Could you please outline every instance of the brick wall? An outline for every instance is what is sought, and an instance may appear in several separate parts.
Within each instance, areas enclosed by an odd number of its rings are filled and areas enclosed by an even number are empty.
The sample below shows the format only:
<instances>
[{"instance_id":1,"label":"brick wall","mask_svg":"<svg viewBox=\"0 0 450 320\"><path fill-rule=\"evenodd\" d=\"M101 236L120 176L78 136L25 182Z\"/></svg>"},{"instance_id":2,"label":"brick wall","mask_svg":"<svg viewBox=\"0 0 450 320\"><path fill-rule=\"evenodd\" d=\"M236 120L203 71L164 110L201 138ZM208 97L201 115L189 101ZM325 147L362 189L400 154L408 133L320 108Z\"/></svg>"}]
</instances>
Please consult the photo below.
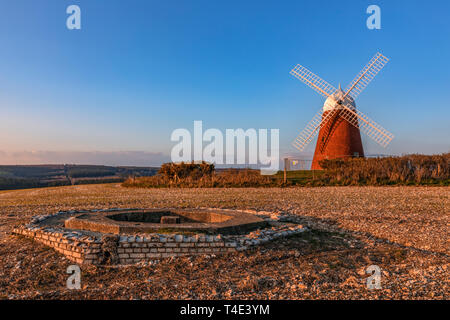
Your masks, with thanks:
<instances>
[{"instance_id":1,"label":"brick wall","mask_svg":"<svg viewBox=\"0 0 450 320\"><path fill-rule=\"evenodd\" d=\"M320 129L317 141L314 155L311 170L318 170L322 169L319 164L320 160L352 157L358 152L359 157L364 157L363 146L359 129L350 124L347 120L337 115L328 120L326 124ZM324 118L326 116L326 112L323 115Z\"/></svg>"},{"instance_id":2,"label":"brick wall","mask_svg":"<svg viewBox=\"0 0 450 320\"><path fill-rule=\"evenodd\" d=\"M214 241L207 241L207 239L200 239L193 237L186 237L180 236L179 242L171 238L165 242L162 242L145 238L143 242L129 242L128 240L120 241L117 249L119 258L121 264L126 264L135 263L144 260L149 260L177 256L201 254L206 254L232 252L236 251L237 244L234 242Z\"/></svg>"},{"instance_id":3,"label":"brick wall","mask_svg":"<svg viewBox=\"0 0 450 320\"><path fill-rule=\"evenodd\" d=\"M45 245L53 248L57 251L63 254L70 260L79 264L88 263L96 263L101 252L101 243L97 243L92 241L87 241L83 239L78 239L74 240L66 236L62 233L45 231L46 230L33 230L21 227L23 228L15 228L13 231L14 233L33 238L35 240Z\"/></svg>"},{"instance_id":4,"label":"brick wall","mask_svg":"<svg viewBox=\"0 0 450 320\"><path fill-rule=\"evenodd\" d=\"M155 236L144 237L136 236L117 236L117 240L114 248L105 249L104 240L95 240L89 237L76 235L68 236L61 232L56 232L37 228L33 229L29 229L25 227L20 227L13 230L14 233L29 237L45 245L53 248L57 251L65 255L70 260L80 264L99 264L103 263L105 258L117 255L119 264L128 264L155 259L188 255L233 252L238 250L236 242L226 242L222 240L220 236L195 236L189 237L181 235Z\"/></svg>"}]
</instances>

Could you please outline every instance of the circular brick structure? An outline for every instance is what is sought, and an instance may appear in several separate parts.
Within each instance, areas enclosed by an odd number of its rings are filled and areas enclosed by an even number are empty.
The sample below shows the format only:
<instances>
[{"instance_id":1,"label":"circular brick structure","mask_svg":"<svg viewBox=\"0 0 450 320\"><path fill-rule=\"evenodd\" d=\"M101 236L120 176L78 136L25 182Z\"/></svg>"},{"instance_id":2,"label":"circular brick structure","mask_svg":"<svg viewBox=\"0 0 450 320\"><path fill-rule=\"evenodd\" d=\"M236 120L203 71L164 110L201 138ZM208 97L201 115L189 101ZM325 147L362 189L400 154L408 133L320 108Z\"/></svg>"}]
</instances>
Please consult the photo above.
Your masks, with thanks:
<instances>
[{"instance_id":1,"label":"circular brick structure","mask_svg":"<svg viewBox=\"0 0 450 320\"><path fill-rule=\"evenodd\" d=\"M240 251L283 237L303 232L307 229L298 224L298 217L279 213L249 210L237 210L210 208L180 209L126 209L113 208L109 209L73 211L61 211L55 214L33 217L31 223L14 228L13 233L30 237L53 248L74 262L82 264L131 264L169 257L204 254L216 254Z\"/></svg>"}]
</instances>

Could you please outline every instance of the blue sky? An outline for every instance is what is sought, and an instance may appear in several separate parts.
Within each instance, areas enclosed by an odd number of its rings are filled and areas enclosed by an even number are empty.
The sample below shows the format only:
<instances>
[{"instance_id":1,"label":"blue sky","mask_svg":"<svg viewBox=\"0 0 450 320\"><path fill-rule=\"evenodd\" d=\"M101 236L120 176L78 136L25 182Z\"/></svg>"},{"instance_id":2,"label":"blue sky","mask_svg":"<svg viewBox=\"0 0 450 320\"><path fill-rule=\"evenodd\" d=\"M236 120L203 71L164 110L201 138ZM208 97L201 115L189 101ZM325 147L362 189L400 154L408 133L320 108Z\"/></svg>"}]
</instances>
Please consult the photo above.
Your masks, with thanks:
<instances>
[{"instance_id":1,"label":"blue sky","mask_svg":"<svg viewBox=\"0 0 450 320\"><path fill-rule=\"evenodd\" d=\"M296 63L304 65L336 87L340 82L344 88L376 52L380 51L391 59L389 63L356 101L358 108L396 136L387 150L379 147L363 134L363 142L367 153L442 153L450 150L450 40L450 3L446 1L228 1L74 0L0 0L0 163L58 162L66 160L54 154L92 153L87 161L108 164L158 164L175 144L169 140L171 132L178 128L193 129L193 120L203 120L203 128L279 128L281 154L300 155L289 144L323 104L324 98L288 74ZM66 8L73 3L79 5L82 13L82 30L66 29ZM371 3L381 7L382 30L368 30L366 9ZM126 152L127 158L114 157L114 163L109 163L104 154ZM304 155L313 152L313 143ZM143 161L142 152L149 156Z\"/></svg>"}]
</instances>

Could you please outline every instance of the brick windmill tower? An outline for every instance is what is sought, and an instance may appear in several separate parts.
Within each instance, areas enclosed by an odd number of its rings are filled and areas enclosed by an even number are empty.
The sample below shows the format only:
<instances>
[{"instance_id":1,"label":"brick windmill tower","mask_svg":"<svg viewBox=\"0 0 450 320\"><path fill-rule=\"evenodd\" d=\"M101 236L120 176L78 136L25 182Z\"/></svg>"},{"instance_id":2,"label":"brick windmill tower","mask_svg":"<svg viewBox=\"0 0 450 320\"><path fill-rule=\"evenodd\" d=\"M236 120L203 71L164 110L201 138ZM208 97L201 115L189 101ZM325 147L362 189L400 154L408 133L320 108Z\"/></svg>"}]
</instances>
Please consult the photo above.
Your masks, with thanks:
<instances>
[{"instance_id":1,"label":"brick windmill tower","mask_svg":"<svg viewBox=\"0 0 450 320\"><path fill-rule=\"evenodd\" d=\"M389 60L378 52L350 84L346 90L336 89L301 65L294 67L290 73L326 98L323 108L317 113L295 140L292 145L302 152L318 133L318 137L311 169L316 170L321 168L319 162L324 159L330 159L356 157L364 157L364 153L361 138L360 131L364 132L385 148L393 138L392 134L356 109L355 99Z\"/></svg>"}]
</instances>

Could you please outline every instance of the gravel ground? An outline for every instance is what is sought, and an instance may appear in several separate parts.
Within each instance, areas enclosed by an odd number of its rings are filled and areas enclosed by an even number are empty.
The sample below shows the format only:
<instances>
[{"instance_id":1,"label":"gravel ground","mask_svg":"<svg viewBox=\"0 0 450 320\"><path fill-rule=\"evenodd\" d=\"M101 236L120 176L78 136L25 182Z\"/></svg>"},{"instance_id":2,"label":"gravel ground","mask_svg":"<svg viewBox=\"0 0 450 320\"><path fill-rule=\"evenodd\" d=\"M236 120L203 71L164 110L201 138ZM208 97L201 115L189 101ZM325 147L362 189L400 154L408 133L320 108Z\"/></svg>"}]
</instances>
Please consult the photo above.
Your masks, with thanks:
<instances>
[{"instance_id":1,"label":"gravel ground","mask_svg":"<svg viewBox=\"0 0 450 320\"><path fill-rule=\"evenodd\" d=\"M11 299L449 299L449 253L450 187L356 187L225 189L126 189L117 184L107 184L10 191L0 191L0 299ZM168 207L172 206L193 207L199 206L282 211L298 214L311 231L301 235L271 243L246 252L217 256L201 256L162 260L158 264L121 267L82 266L82 289L77 291L66 289L66 269L71 263L60 254L31 240L10 234L13 226L28 222L32 215L52 213L61 210L115 207ZM366 286L366 267L377 264L382 270L380 290L369 290Z\"/></svg>"}]
</instances>

